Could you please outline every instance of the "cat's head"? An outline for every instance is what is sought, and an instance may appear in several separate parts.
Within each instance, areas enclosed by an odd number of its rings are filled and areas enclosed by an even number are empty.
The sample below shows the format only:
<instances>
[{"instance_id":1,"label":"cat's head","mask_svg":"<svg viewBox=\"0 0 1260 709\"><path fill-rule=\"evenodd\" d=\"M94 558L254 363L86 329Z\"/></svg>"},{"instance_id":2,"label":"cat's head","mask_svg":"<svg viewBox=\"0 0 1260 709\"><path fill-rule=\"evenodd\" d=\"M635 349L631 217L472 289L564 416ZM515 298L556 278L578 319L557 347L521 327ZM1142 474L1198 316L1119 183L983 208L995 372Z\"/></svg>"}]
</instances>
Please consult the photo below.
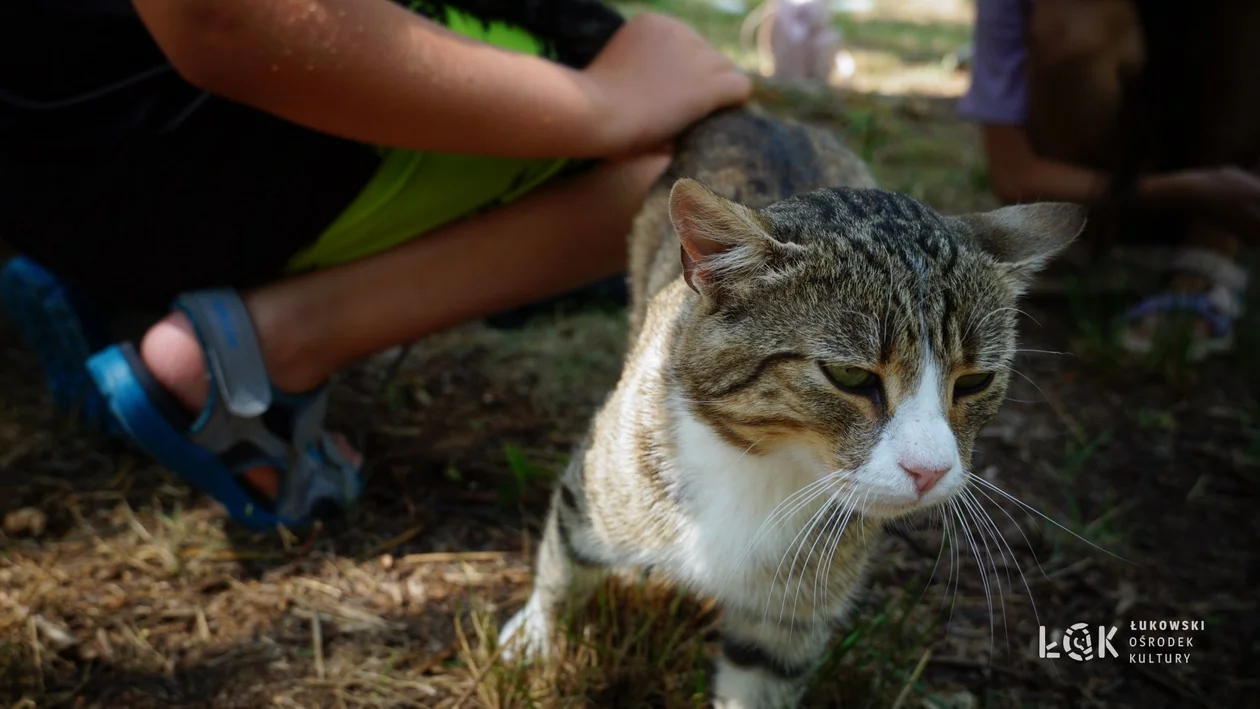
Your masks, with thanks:
<instances>
[{"instance_id":1,"label":"cat's head","mask_svg":"<svg viewBox=\"0 0 1260 709\"><path fill-rule=\"evenodd\" d=\"M686 283L700 295L681 320L673 348L673 378L694 414L727 442L757 455L790 445L816 466L819 479L831 474L840 496L871 517L895 517L943 502L965 486L976 435L1000 408L1007 389L1016 338L1017 300L1035 274L1072 241L1084 226L1084 210L1072 204L1032 204L949 218L904 195L878 190L830 189L790 198L758 211L730 202L691 180L679 180L670 195L670 217L680 238Z\"/></svg>"}]
</instances>

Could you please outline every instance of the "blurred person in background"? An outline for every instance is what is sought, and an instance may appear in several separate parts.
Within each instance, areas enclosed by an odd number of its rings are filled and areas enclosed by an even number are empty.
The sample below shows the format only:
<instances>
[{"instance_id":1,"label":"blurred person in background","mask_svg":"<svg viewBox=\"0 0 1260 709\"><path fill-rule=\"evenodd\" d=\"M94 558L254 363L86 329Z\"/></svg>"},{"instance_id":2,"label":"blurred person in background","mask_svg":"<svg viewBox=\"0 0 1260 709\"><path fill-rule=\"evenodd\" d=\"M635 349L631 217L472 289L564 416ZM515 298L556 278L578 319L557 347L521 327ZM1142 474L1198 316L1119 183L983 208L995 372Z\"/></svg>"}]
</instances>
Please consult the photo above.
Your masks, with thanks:
<instances>
[{"instance_id":1,"label":"blurred person in background","mask_svg":"<svg viewBox=\"0 0 1260 709\"><path fill-rule=\"evenodd\" d=\"M1003 203L1058 199L1095 206L1091 235L1144 248L1165 275L1159 292L1148 293L1124 315L1120 340L1129 351L1150 352L1164 324L1188 329L1190 360L1230 349L1248 275L1236 262L1240 240L1253 241L1260 230L1260 179L1253 173L1260 164L1260 83L1248 75L1260 60L1260 6L1238 7L1221 2L1199 4L1190 9L1121 0L977 0L971 85L959 105L961 115L980 124L991 184Z\"/></svg>"}]
</instances>

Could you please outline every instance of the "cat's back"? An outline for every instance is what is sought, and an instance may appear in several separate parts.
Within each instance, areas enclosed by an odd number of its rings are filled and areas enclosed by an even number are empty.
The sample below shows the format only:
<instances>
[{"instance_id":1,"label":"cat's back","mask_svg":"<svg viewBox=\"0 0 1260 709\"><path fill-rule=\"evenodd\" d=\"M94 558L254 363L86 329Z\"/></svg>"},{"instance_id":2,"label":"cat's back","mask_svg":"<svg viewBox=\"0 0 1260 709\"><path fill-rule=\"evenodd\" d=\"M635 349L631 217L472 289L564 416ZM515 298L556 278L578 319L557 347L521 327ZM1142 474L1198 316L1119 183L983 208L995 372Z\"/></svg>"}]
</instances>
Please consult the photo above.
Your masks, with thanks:
<instances>
[{"instance_id":1,"label":"cat's back","mask_svg":"<svg viewBox=\"0 0 1260 709\"><path fill-rule=\"evenodd\" d=\"M680 246L668 217L668 194L674 181L683 177L696 179L719 195L758 209L788 197L830 186L875 187L876 183L864 163L842 144L834 132L821 127L771 116L753 107L723 111L698 123L679 139L676 157L665 177L654 187L635 222L629 241L629 276L631 295L630 325L632 338L636 336L645 315L647 303L658 291L681 275Z\"/></svg>"}]
</instances>

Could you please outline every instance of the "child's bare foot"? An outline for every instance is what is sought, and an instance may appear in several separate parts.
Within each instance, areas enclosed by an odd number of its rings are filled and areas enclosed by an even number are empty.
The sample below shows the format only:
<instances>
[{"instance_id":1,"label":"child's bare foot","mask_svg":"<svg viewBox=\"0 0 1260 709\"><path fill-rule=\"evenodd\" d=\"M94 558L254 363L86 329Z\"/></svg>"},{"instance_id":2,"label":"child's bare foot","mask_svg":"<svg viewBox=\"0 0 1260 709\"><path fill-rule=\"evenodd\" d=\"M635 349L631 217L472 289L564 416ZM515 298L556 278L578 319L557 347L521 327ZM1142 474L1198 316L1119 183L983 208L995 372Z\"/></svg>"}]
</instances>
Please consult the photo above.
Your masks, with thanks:
<instances>
[{"instance_id":1,"label":"child's bare foot","mask_svg":"<svg viewBox=\"0 0 1260 709\"><path fill-rule=\"evenodd\" d=\"M184 407L188 412L195 415L204 409L209 395L209 380L206 372L204 354L188 318L181 313L173 313L150 329L141 342L140 353L142 360L157 382L169 391ZM275 501L280 496L283 473L275 467L260 466L246 469L240 476L264 499ZM298 393L310 390L321 383L302 376L297 368L284 366L281 362L268 361L268 371L274 385L284 393ZM330 434L344 458L355 467L362 465L362 457L341 434ZM265 360L268 354L265 344L267 339L259 334Z\"/></svg>"}]
</instances>

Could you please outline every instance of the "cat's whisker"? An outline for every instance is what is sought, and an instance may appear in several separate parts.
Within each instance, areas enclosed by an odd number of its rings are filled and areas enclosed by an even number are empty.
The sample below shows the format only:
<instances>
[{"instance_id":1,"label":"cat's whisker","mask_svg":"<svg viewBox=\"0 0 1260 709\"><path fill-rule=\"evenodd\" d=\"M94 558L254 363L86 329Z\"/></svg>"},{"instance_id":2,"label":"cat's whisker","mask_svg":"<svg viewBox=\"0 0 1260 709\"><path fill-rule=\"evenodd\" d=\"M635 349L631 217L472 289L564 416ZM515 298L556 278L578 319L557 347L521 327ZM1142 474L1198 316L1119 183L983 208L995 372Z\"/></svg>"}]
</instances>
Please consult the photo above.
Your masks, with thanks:
<instances>
[{"instance_id":1,"label":"cat's whisker","mask_svg":"<svg viewBox=\"0 0 1260 709\"><path fill-rule=\"evenodd\" d=\"M775 589L783 565L792 551L804 538L808 538L808 534L825 514L829 506L842 491L835 491L810 517L785 548L770 584L771 593ZM780 624L786 609L787 588L790 583L793 568L796 563L796 557L794 557L783 586L781 609L779 620ZM769 606L772 596L768 595L767 600L766 614L762 621L768 618ZM824 494L820 492L815 495ZM799 555L799 548L796 554Z\"/></svg>"},{"instance_id":2,"label":"cat's whisker","mask_svg":"<svg viewBox=\"0 0 1260 709\"><path fill-rule=\"evenodd\" d=\"M809 493L818 491L851 475L851 471L836 470L796 491L787 497L772 509L766 519L758 529L742 554L736 566L742 565L749 555L764 536L773 532L775 528L784 523L811 502L816 496L811 497Z\"/></svg>"},{"instance_id":3,"label":"cat's whisker","mask_svg":"<svg viewBox=\"0 0 1260 709\"><path fill-rule=\"evenodd\" d=\"M864 509L872 491L868 489L863 495L861 503L850 505L840 526L838 532L830 543L830 547L824 546L824 556L826 567L823 577L830 578L830 572L834 557L842 538L843 533L852 519L856 516L860 516L858 509ZM865 532L866 524L859 524L859 532L864 546L868 545Z\"/></svg>"},{"instance_id":4,"label":"cat's whisker","mask_svg":"<svg viewBox=\"0 0 1260 709\"><path fill-rule=\"evenodd\" d=\"M937 555L934 564L927 580L924 584L924 586L916 605L921 602L926 595L928 589L932 584L944 553L947 539L942 522L942 533ZM942 506L936 506L931 509L930 514L934 517L943 514Z\"/></svg>"},{"instance_id":5,"label":"cat's whisker","mask_svg":"<svg viewBox=\"0 0 1260 709\"><path fill-rule=\"evenodd\" d=\"M971 473L971 478L1015 503L1024 509L1042 518L1081 541L1098 550L1126 563L1132 564L1133 562L1100 546L1076 533L1035 508L1002 489L995 484Z\"/></svg>"},{"instance_id":6,"label":"cat's whisker","mask_svg":"<svg viewBox=\"0 0 1260 709\"><path fill-rule=\"evenodd\" d=\"M860 504L861 509L865 509L873 490L867 489L863 495L861 505ZM865 525L861 525L859 528L859 533L861 537L862 544L865 546L869 545L865 532Z\"/></svg>"},{"instance_id":7,"label":"cat's whisker","mask_svg":"<svg viewBox=\"0 0 1260 709\"><path fill-rule=\"evenodd\" d=\"M778 623L781 625L786 613L787 607L788 586L790 586L793 574L798 572L797 562L806 542L819 522L827 517L827 513L834 502L839 492L833 494L811 518L809 522L793 539L780 564L780 568L793 547L795 547L796 551L788 568L788 572L785 581ZM775 580L777 578L780 570L776 569Z\"/></svg>"},{"instance_id":8,"label":"cat's whisker","mask_svg":"<svg viewBox=\"0 0 1260 709\"><path fill-rule=\"evenodd\" d=\"M831 504L827 505L829 513L826 517L826 521L820 531L816 536L804 561L804 567L802 571L807 568L819 543L831 536L827 533L840 518L839 513L843 508L843 504L839 509ZM814 594L811 598L811 610L817 606L817 589L818 571L826 558L824 554L815 565L816 573L815 577ZM793 607L792 616L796 618L796 611L799 604L801 589L805 574L801 573L798 579ZM824 553L827 546L824 542L823 547Z\"/></svg>"},{"instance_id":9,"label":"cat's whisker","mask_svg":"<svg viewBox=\"0 0 1260 709\"><path fill-rule=\"evenodd\" d=\"M1035 549L1018 522L1001 504L986 492L983 487L975 487L974 490L984 496L998 509L1002 512L1015 527L1022 537L1040 572L1045 576L1045 571L1041 564L1036 554Z\"/></svg>"},{"instance_id":10,"label":"cat's whisker","mask_svg":"<svg viewBox=\"0 0 1260 709\"><path fill-rule=\"evenodd\" d=\"M816 570L811 607L816 606L818 587L818 571L823 565L827 545L824 540L828 540L830 536L829 531L840 521L840 514L843 510L843 506L837 507L829 505L827 519L816 536L806 556L804 564L806 569L819 543L823 544L822 549L823 553L815 565ZM805 573L801 573L798 579L792 615L795 617Z\"/></svg>"},{"instance_id":11,"label":"cat's whisker","mask_svg":"<svg viewBox=\"0 0 1260 709\"><path fill-rule=\"evenodd\" d=\"M991 658L995 639L994 614L992 591L988 575L979 547L976 543L975 536L967 523L961 497L957 497L952 500L956 503L953 509L958 518L960 527L970 547L980 573L980 577L985 595L986 603L990 619L990 656Z\"/></svg>"},{"instance_id":12,"label":"cat's whisker","mask_svg":"<svg viewBox=\"0 0 1260 709\"><path fill-rule=\"evenodd\" d=\"M826 562L826 567L822 574L822 579L831 579L830 574L835 555L842 538L844 532L852 518L857 514L857 507L851 505L845 514L838 531L834 536L834 540L831 543L829 549L824 551ZM824 584L823 590L824 594L824 603L829 603L830 595L830 588Z\"/></svg>"},{"instance_id":13,"label":"cat's whisker","mask_svg":"<svg viewBox=\"0 0 1260 709\"><path fill-rule=\"evenodd\" d=\"M992 538L999 557L1002 561L1007 583L1005 593L1014 589L1010 574L1010 565L1013 560L1013 555L1008 555L1009 545L1005 545L1001 534L970 489L964 488L960 494L974 521L980 525L980 531L988 538ZM990 552L990 558L994 565L994 572L998 571L995 559ZM999 590L1001 590L999 577Z\"/></svg>"},{"instance_id":14,"label":"cat's whisker","mask_svg":"<svg viewBox=\"0 0 1260 709\"><path fill-rule=\"evenodd\" d=\"M820 485L825 488L829 485L833 486L842 481L849 479L855 475L855 471L842 471L838 470L827 474L827 476L806 487L811 488L816 485ZM776 521L766 533L772 532L775 528L783 525L803 508L809 504L815 497L796 505L793 510L783 515Z\"/></svg>"},{"instance_id":15,"label":"cat's whisker","mask_svg":"<svg viewBox=\"0 0 1260 709\"><path fill-rule=\"evenodd\" d=\"M835 516L838 521L832 533L828 534L823 546L819 563L815 568L815 577L812 613L817 611L820 595L826 600L829 596L830 590L827 582L830 578L830 570L836 549L852 516L857 509L855 505L848 504L840 507L837 511Z\"/></svg>"},{"instance_id":16,"label":"cat's whisker","mask_svg":"<svg viewBox=\"0 0 1260 709\"><path fill-rule=\"evenodd\" d=\"M1007 589L1003 589L1001 576L989 542L989 537L993 535L977 512L975 499L964 489L959 496L963 508L976 525L976 533L983 545L993 572L993 580L992 585L996 586L999 605L1003 623L1004 635L1008 656L1010 650L1008 620L1005 604L1005 596L1010 587L1009 566L1005 563L1007 579ZM992 614L992 606L990 606L991 639L994 632L995 619ZM1005 553L994 538L994 544L998 549L1000 558L1006 561ZM981 573L987 576L989 572L981 567ZM990 655L990 662L992 662L993 648L991 644Z\"/></svg>"},{"instance_id":17,"label":"cat's whisker","mask_svg":"<svg viewBox=\"0 0 1260 709\"><path fill-rule=\"evenodd\" d=\"M965 342L973 329L983 326L987 319L997 313L1006 311L1014 308L997 308L978 318L974 313L968 320L962 335L959 339Z\"/></svg>"},{"instance_id":18,"label":"cat's whisker","mask_svg":"<svg viewBox=\"0 0 1260 709\"><path fill-rule=\"evenodd\" d=\"M737 460L742 460L754 447L766 439L763 437L752 442L741 454Z\"/></svg>"},{"instance_id":19,"label":"cat's whisker","mask_svg":"<svg viewBox=\"0 0 1260 709\"><path fill-rule=\"evenodd\" d=\"M1027 349L1013 348L1013 349L982 351L978 354L982 357L989 354L1041 354L1057 356L1075 356L1074 353L1068 352L1055 351L1035 349Z\"/></svg>"},{"instance_id":20,"label":"cat's whisker","mask_svg":"<svg viewBox=\"0 0 1260 709\"><path fill-rule=\"evenodd\" d=\"M944 521L948 524L951 550L951 562L950 577L953 582L952 600L950 597L950 587L947 581L943 601L950 599L950 611L946 624L946 633L952 626L952 619L957 603L957 598L961 579L960 560L960 554L961 540L952 515L944 516ZM951 499L946 508L952 514L956 506L956 500Z\"/></svg>"},{"instance_id":21,"label":"cat's whisker","mask_svg":"<svg viewBox=\"0 0 1260 709\"><path fill-rule=\"evenodd\" d=\"M820 497L827 493L829 486L822 484L826 480L820 480L798 491L793 497L804 493L803 497L788 510L784 510L780 520L771 525L765 533L767 534L774 530L780 524L793 517ZM745 557L755 548L756 540L749 544ZM810 519L821 512L825 508L825 504L813 513ZM776 509L782 508L782 502ZM797 534L798 538L803 530Z\"/></svg>"},{"instance_id":22,"label":"cat's whisker","mask_svg":"<svg viewBox=\"0 0 1260 709\"><path fill-rule=\"evenodd\" d=\"M1017 556L989 513L984 508L980 500L974 497L974 493L978 492L986 498L1007 516L1023 536L1023 530L998 503L981 488L969 486L966 493L973 496L979 511L983 514L994 534L995 539L999 540L1005 547L1025 587L1036 621L1040 626L1040 620L1036 605L1034 594ZM1025 540L1039 568L1041 567L1032 548L1025 535Z\"/></svg>"},{"instance_id":23,"label":"cat's whisker","mask_svg":"<svg viewBox=\"0 0 1260 709\"><path fill-rule=\"evenodd\" d=\"M939 554L943 560L947 561L946 576L943 586L943 590L938 612L943 609L948 597L948 590L952 581L953 571L951 530L947 518L947 505L940 505L941 543Z\"/></svg>"},{"instance_id":24,"label":"cat's whisker","mask_svg":"<svg viewBox=\"0 0 1260 709\"><path fill-rule=\"evenodd\" d=\"M980 328L991 317L997 314L1004 312L1012 311L1018 314L1026 317L1033 321L1039 327L1041 326L1038 321L1025 311L1017 307L1011 306L995 308L974 324L975 328ZM973 327L968 327L968 334Z\"/></svg>"},{"instance_id":25,"label":"cat's whisker","mask_svg":"<svg viewBox=\"0 0 1260 709\"><path fill-rule=\"evenodd\" d=\"M824 487L832 480L831 476L836 474L831 473L806 485L790 494L776 505L767 516L753 537L750 546L755 545L768 530L780 517L789 517L797 511L803 503L808 505L808 501L797 504L799 499L803 497L808 497L811 492L816 492L818 488Z\"/></svg>"},{"instance_id":26,"label":"cat's whisker","mask_svg":"<svg viewBox=\"0 0 1260 709\"><path fill-rule=\"evenodd\" d=\"M827 519L815 540L801 567L797 569L795 557L789 568L788 577L785 581L783 604L786 603L786 590L793 572L802 572L807 568L813 552L819 541L831 537L827 533L827 529L837 529L836 535L842 535L845 527L856 508L852 503L857 491L850 488L842 498L839 493L829 500L820 511L828 513ZM798 581L792 614L795 618L804 575ZM824 543L823 554L815 566L816 570L822 566L826 559L826 543ZM815 594L812 600L811 612L817 609L817 587L815 587ZM802 547L806 539L801 539L800 543ZM785 555L791 551L791 545ZM797 556L801 553L798 547Z\"/></svg>"},{"instance_id":27,"label":"cat's whisker","mask_svg":"<svg viewBox=\"0 0 1260 709\"><path fill-rule=\"evenodd\" d=\"M1049 399L1039 385L1026 375L1009 365L998 365L999 368L1021 377L1035 388L1042 396L1044 400L1049 401Z\"/></svg>"}]
</instances>

